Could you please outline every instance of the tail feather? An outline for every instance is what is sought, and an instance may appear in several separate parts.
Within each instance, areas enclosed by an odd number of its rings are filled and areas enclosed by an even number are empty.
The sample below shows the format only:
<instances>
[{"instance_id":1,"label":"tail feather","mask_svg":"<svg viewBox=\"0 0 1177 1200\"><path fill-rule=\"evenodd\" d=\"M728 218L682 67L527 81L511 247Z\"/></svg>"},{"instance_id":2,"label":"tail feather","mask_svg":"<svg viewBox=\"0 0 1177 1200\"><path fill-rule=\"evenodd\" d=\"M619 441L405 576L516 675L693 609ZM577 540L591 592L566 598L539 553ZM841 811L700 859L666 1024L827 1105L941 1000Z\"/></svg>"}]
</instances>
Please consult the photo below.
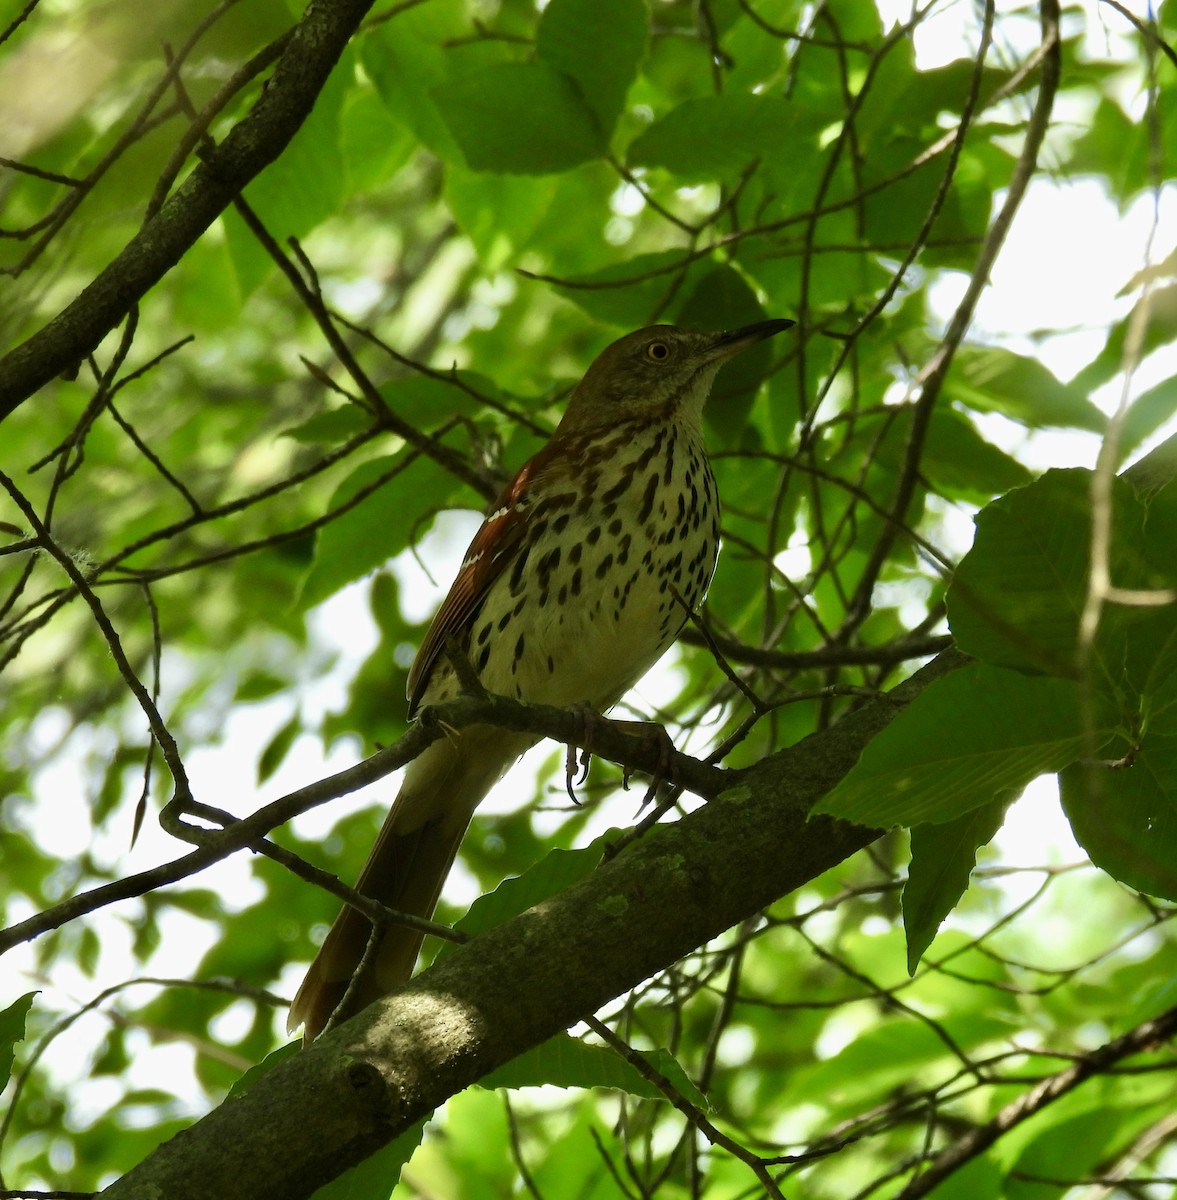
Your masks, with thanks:
<instances>
[{"instance_id":1,"label":"tail feather","mask_svg":"<svg viewBox=\"0 0 1177 1200\"><path fill-rule=\"evenodd\" d=\"M535 739L475 725L450 738L440 738L409 766L403 783L358 880L356 890L397 911L428 919L432 913L475 809L493 785ZM364 916L346 905L337 917L291 1005L287 1026L289 1032L303 1024L305 1041L316 1037L336 1012L367 949L372 926ZM370 967L366 967L338 1019L346 1019L409 978L424 935L406 926L391 926L384 931Z\"/></svg>"}]
</instances>

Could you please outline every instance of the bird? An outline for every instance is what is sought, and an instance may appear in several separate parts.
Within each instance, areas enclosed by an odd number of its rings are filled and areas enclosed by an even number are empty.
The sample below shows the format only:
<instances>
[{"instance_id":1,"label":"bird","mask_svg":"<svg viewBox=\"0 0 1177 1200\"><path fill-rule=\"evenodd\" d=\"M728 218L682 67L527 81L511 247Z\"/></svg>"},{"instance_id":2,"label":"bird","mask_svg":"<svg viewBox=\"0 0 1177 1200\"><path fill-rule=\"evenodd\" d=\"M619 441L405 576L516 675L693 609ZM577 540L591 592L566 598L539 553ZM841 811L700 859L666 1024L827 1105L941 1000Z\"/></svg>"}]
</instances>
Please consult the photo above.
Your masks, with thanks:
<instances>
[{"instance_id":1,"label":"bird","mask_svg":"<svg viewBox=\"0 0 1177 1200\"><path fill-rule=\"evenodd\" d=\"M575 387L553 435L505 487L469 545L456 577L425 635L408 675L409 715L458 696L463 688L446 645L457 645L488 692L539 704L580 707L603 713L618 701L670 647L711 582L720 546L720 506L714 477L704 447L702 414L717 371L730 358L795 324L789 319L767 319L727 332L706 332L665 324L638 329L604 348ZM474 811L493 785L538 738L475 723L436 740L409 765L355 889L401 913L430 918ZM407 926L387 924L354 986L348 987L368 949L372 926L358 910L345 905L330 929L290 1007L288 1029L303 1027L306 1043L395 988L411 976L423 935Z\"/></svg>"}]
</instances>

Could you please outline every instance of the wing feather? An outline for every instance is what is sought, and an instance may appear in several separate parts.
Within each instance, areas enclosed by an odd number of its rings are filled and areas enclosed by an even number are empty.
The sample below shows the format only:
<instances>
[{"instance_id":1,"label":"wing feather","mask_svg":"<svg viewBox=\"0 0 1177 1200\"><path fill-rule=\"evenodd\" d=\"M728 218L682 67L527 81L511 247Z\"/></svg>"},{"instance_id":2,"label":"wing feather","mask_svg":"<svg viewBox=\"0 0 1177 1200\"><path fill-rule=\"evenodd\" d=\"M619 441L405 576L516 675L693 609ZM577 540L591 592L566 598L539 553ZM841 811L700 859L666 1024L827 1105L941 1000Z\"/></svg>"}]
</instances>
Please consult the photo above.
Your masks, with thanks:
<instances>
[{"instance_id":1,"label":"wing feather","mask_svg":"<svg viewBox=\"0 0 1177 1200\"><path fill-rule=\"evenodd\" d=\"M473 538L450 590L430 625L409 672L408 683L409 717L414 715L420 703L436 662L451 635L461 638L466 634L490 587L515 557L523 540L527 520L528 488L536 467L536 459L531 459L520 471L500 495L493 509Z\"/></svg>"}]
</instances>

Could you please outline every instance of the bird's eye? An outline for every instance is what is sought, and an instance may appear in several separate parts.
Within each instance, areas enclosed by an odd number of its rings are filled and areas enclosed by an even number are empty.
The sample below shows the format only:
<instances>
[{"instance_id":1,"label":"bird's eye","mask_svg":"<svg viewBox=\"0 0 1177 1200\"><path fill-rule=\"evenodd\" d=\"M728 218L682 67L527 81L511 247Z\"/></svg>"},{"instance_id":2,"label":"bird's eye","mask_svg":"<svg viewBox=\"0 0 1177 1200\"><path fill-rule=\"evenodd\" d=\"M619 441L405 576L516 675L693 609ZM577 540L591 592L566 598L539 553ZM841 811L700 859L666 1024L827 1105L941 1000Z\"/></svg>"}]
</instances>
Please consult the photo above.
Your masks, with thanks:
<instances>
[{"instance_id":1,"label":"bird's eye","mask_svg":"<svg viewBox=\"0 0 1177 1200\"><path fill-rule=\"evenodd\" d=\"M665 361L671 356L671 348L666 342L657 340L649 343L646 348L646 355L649 360L660 363Z\"/></svg>"}]
</instances>

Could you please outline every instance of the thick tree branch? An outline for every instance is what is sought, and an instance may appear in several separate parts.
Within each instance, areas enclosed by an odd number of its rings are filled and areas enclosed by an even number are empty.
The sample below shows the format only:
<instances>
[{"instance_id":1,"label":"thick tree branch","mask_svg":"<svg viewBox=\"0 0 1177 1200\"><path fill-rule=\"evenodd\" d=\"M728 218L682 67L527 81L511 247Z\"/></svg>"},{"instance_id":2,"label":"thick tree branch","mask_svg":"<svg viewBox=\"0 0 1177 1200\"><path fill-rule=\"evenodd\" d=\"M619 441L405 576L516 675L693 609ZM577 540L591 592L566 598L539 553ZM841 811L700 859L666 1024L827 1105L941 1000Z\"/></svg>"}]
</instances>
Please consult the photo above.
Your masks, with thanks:
<instances>
[{"instance_id":1,"label":"thick tree branch","mask_svg":"<svg viewBox=\"0 0 1177 1200\"><path fill-rule=\"evenodd\" d=\"M738 774L736 785L686 818L657 829L602 865L593 875L454 952L404 986L256 1081L250 1089L169 1142L104 1193L110 1200L154 1194L185 1200L234 1194L298 1200L366 1157L459 1090L565 1028L697 947L827 870L878 836L878 832L821 817L806 821L805 811L853 766L866 743L926 686L966 661L950 651L886 696L862 707L835 726ZM315 1136L307 1137L307 1110L314 1104Z\"/></svg>"},{"instance_id":2,"label":"thick tree branch","mask_svg":"<svg viewBox=\"0 0 1177 1200\"><path fill-rule=\"evenodd\" d=\"M309 114L324 83L373 0L312 0L250 113L239 122L117 256L56 318L0 360L0 421L57 374L83 359L179 260L238 193L281 153Z\"/></svg>"}]
</instances>

